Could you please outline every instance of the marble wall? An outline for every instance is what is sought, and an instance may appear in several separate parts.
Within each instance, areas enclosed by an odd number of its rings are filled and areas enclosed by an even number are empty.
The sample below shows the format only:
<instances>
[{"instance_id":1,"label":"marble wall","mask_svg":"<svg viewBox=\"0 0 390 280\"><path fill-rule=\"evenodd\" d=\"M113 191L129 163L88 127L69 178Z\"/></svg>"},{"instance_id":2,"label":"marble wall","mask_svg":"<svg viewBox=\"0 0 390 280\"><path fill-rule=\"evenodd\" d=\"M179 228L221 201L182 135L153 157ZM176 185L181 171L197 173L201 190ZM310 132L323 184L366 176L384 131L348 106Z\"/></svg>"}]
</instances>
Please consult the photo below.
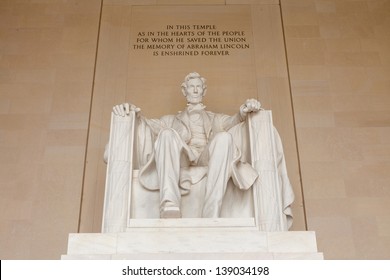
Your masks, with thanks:
<instances>
[{"instance_id":1,"label":"marble wall","mask_svg":"<svg viewBox=\"0 0 390 280\"><path fill-rule=\"evenodd\" d=\"M390 222L388 208L390 204L390 111L389 107L390 103L390 1L380 1L299 0L295 1L281 1L292 95L299 151L308 228L317 232L319 250L324 252L325 258L348 259L373 259L390 258Z\"/></svg>"},{"instance_id":2,"label":"marble wall","mask_svg":"<svg viewBox=\"0 0 390 280\"><path fill-rule=\"evenodd\" d=\"M100 0L45 1L41 0L27 1L18 1L0 1L0 193L0 259L58 259L61 252L66 252L67 235L78 230L84 166L97 41L100 11Z\"/></svg>"},{"instance_id":3,"label":"marble wall","mask_svg":"<svg viewBox=\"0 0 390 280\"><path fill-rule=\"evenodd\" d=\"M314 230L317 234L319 249L327 259L375 259L390 258L390 220L387 214L390 201L390 155L389 136L390 39L388 32L390 25L390 0L282 0L280 6L277 0L41 0L0 1L0 259L58 259L65 253L69 232L100 232L105 176L101 153L108 138L109 113L113 104L134 100L151 117L178 111L183 104L170 98L181 94L177 89L185 72L197 70L209 79L209 92L205 101L211 110L233 112L236 106L249 95L259 98L267 109L273 109L276 125L284 142L289 172L297 197L294 207L295 219L294 230ZM219 23L228 13L233 24L247 31L251 46L241 57L194 59L157 60L130 48L136 28L153 27L142 15L155 16L158 23L178 16L178 6L207 10ZM173 92L167 102L162 98L158 99L163 106L155 107L145 92L157 92ZM143 63L151 77L161 85L160 89L140 75ZM231 98L219 104L212 94L224 90ZM222 80L221 69L233 87L218 87ZM234 89L244 89L235 95ZM157 8L165 12L159 15Z\"/></svg>"}]
</instances>

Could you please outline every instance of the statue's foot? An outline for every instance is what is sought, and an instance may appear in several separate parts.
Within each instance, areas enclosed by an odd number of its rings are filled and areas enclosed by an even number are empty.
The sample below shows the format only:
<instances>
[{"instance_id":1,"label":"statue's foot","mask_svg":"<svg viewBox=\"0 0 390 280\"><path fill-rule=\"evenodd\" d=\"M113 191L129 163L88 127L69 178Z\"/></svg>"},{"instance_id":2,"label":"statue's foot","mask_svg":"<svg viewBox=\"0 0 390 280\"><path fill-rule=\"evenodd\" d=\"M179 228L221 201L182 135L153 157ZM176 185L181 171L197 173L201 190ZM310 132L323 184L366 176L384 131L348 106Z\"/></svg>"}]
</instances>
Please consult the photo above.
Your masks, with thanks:
<instances>
[{"instance_id":1,"label":"statue's foot","mask_svg":"<svg viewBox=\"0 0 390 280\"><path fill-rule=\"evenodd\" d=\"M167 206L163 207L160 213L160 218L164 219L171 218L181 218L181 215L180 208L176 206Z\"/></svg>"}]
</instances>

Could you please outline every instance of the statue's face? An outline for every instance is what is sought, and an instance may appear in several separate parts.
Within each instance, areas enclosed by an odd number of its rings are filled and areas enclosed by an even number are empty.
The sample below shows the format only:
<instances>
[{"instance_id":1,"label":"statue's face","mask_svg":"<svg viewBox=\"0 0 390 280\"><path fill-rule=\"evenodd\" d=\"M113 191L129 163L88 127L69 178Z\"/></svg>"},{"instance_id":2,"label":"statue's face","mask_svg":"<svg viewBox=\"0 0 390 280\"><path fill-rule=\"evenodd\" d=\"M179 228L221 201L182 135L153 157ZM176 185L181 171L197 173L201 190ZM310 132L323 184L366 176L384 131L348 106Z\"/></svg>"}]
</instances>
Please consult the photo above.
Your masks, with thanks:
<instances>
[{"instance_id":1,"label":"statue's face","mask_svg":"<svg viewBox=\"0 0 390 280\"><path fill-rule=\"evenodd\" d=\"M202 99L205 93L204 86L202 80L198 78L193 78L195 79L191 79L186 83L186 87L184 89L184 95L186 96L187 100L188 103L195 104L202 102Z\"/></svg>"}]
</instances>

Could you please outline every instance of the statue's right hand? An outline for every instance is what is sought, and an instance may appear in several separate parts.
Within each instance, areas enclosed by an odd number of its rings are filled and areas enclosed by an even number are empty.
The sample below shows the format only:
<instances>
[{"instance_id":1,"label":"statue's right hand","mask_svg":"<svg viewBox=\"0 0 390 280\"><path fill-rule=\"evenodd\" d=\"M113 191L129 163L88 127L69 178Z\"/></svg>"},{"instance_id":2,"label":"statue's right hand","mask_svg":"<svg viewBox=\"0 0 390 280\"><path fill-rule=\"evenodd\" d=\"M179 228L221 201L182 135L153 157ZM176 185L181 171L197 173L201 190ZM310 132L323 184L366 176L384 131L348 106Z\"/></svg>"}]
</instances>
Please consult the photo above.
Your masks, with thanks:
<instances>
[{"instance_id":1,"label":"statue's right hand","mask_svg":"<svg viewBox=\"0 0 390 280\"><path fill-rule=\"evenodd\" d=\"M141 111L141 109L132 104L128 103L122 103L124 104L116 105L113 108L113 113L116 115L124 117L125 116L130 114L130 111L133 111L137 113Z\"/></svg>"}]
</instances>

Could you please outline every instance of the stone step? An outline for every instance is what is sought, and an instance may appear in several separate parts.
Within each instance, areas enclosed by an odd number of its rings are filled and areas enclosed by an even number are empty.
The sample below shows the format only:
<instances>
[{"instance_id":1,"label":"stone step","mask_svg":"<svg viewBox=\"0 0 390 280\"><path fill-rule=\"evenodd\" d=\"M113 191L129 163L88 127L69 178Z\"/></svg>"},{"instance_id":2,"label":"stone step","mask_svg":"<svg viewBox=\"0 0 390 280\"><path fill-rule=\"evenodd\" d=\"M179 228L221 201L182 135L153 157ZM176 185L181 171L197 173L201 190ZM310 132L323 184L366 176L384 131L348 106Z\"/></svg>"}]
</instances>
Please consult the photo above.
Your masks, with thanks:
<instances>
[{"instance_id":1,"label":"stone step","mask_svg":"<svg viewBox=\"0 0 390 280\"><path fill-rule=\"evenodd\" d=\"M270 259L311 258L317 259L322 258L322 254L318 254L315 235L313 231L265 232L258 231L255 227L251 228L245 223L235 227L220 226L206 227L184 227L182 222L181 228L147 227L141 221L138 226L145 226L131 228L127 232L117 233L92 233L70 234L68 245L68 255L63 256L63 259L75 258L86 259L93 258L102 259L140 259L145 258L158 259L191 258L198 259L212 257L218 259L233 259L237 257L242 258ZM148 221L149 225L153 225L157 221ZM174 223L170 220L167 224Z\"/></svg>"},{"instance_id":2,"label":"stone step","mask_svg":"<svg viewBox=\"0 0 390 280\"><path fill-rule=\"evenodd\" d=\"M156 253L110 254L95 254L63 255L61 260L323 260L323 253L256 253L244 252L242 253Z\"/></svg>"}]
</instances>

